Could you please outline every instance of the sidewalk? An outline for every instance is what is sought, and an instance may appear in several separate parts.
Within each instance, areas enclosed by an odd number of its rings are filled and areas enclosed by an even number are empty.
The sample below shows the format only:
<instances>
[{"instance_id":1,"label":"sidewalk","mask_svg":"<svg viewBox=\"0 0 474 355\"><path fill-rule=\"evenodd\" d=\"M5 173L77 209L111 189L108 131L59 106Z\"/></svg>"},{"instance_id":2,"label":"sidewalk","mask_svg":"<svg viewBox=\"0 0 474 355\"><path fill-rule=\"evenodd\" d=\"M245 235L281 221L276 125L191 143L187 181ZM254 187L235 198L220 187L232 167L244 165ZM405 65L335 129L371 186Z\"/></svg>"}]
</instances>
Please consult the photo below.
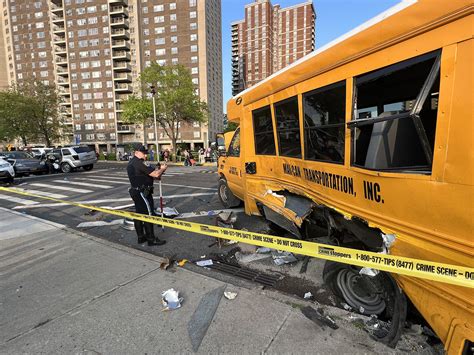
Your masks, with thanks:
<instances>
[{"instance_id":1,"label":"sidewalk","mask_svg":"<svg viewBox=\"0 0 474 355\"><path fill-rule=\"evenodd\" d=\"M347 312L334 308L326 309L340 327L336 330L317 325L302 315L297 300L271 291L263 291L257 286L246 288L224 283L176 266L167 271L160 269L161 258L102 240L57 224L0 208L0 354L32 353L63 354L75 353L116 354L194 353L189 331L193 334L194 345L198 353L324 353L331 354L354 353L391 353L395 351L370 339L366 333L350 322ZM161 292L170 288L178 290L184 301L180 309L162 312ZM213 298L220 287L238 294L235 300ZM401 342L397 351L414 351L413 345ZM212 305L218 307L212 318ZM196 336L203 341L196 344Z\"/></svg>"}]
</instances>

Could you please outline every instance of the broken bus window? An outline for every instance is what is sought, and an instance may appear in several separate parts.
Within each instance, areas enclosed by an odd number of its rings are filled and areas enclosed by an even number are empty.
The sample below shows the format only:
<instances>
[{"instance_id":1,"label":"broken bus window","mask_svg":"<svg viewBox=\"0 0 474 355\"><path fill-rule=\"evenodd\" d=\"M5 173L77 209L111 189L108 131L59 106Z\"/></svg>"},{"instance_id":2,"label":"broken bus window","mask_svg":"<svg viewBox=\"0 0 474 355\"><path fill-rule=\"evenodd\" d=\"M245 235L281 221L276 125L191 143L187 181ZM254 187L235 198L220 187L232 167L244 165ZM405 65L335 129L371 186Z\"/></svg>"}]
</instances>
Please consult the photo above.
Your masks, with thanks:
<instances>
[{"instance_id":1,"label":"broken bus window","mask_svg":"<svg viewBox=\"0 0 474 355\"><path fill-rule=\"evenodd\" d=\"M412 171L429 173L431 169L436 124L439 89L439 73L440 51L435 51L368 73L355 77L355 101L354 120L347 124L352 130L352 165L375 170Z\"/></svg>"},{"instance_id":2,"label":"broken bus window","mask_svg":"<svg viewBox=\"0 0 474 355\"><path fill-rule=\"evenodd\" d=\"M252 111L255 140L255 155L275 155L276 152L273 129L272 119L270 105L262 108Z\"/></svg>"},{"instance_id":3,"label":"broken bus window","mask_svg":"<svg viewBox=\"0 0 474 355\"><path fill-rule=\"evenodd\" d=\"M303 94L304 125L305 143L305 159L338 163L344 163L345 136L345 108L346 88L345 81L341 81Z\"/></svg>"},{"instance_id":4,"label":"broken bus window","mask_svg":"<svg viewBox=\"0 0 474 355\"><path fill-rule=\"evenodd\" d=\"M279 146L279 155L288 157L301 158L301 147L300 134L299 119L298 100L296 96L285 100L278 103L274 104L274 108Z\"/></svg>"}]
</instances>

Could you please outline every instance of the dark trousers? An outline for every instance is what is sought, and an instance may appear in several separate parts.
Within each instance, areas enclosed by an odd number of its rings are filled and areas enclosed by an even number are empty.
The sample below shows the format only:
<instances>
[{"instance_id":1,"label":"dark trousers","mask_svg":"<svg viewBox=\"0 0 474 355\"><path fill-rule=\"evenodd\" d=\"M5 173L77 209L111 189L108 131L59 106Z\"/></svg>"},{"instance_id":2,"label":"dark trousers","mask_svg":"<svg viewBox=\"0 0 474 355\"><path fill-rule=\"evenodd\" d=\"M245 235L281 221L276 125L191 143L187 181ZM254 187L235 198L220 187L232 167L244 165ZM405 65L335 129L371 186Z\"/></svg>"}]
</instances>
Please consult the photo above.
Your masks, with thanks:
<instances>
[{"instance_id":1,"label":"dark trousers","mask_svg":"<svg viewBox=\"0 0 474 355\"><path fill-rule=\"evenodd\" d=\"M153 197L152 193L147 193L131 188L129 191L135 205L135 212L138 213L152 216L156 214L155 213ZM138 238L142 238L146 237L147 241L151 241L155 240L154 229L154 224L137 220L134 220L134 224L135 228Z\"/></svg>"}]
</instances>

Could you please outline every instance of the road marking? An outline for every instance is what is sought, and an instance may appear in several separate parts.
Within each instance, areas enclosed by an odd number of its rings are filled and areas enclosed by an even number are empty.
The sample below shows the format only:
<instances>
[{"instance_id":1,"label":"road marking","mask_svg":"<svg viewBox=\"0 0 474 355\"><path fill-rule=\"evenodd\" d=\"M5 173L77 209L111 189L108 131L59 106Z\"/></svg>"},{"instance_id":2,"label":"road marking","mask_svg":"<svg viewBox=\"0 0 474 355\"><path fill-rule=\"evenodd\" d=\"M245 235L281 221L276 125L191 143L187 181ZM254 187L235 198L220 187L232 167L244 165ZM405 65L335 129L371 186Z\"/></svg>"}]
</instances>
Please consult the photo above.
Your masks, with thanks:
<instances>
[{"instance_id":1,"label":"road marking","mask_svg":"<svg viewBox=\"0 0 474 355\"><path fill-rule=\"evenodd\" d=\"M81 173L83 174L90 174L99 172L108 171L110 170L108 169L101 169L97 170L90 171L84 172Z\"/></svg>"},{"instance_id":2,"label":"road marking","mask_svg":"<svg viewBox=\"0 0 474 355\"><path fill-rule=\"evenodd\" d=\"M38 183L32 183L31 186L35 186L48 188L53 189L68 191L80 193L91 193L94 191L90 190L82 189L78 189L67 187L50 185L46 184Z\"/></svg>"},{"instance_id":3,"label":"road marking","mask_svg":"<svg viewBox=\"0 0 474 355\"><path fill-rule=\"evenodd\" d=\"M101 178L114 180L125 181L129 181L128 176L127 178L123 177L122 179L122 177L112 176L102 175L98 175L100 176L94 176L94 178Z\"/></svg>"},{"instance_id":4,"label":"road marking","mask_svg":"<svg viewBox=\"0 0 474 355\"><path fill-rule=\"evenodd\" d=\"M112 181L104 179L88 178L76 178L76 180L91 181L101 182L105 182L117 184L122 184L127 185L131 184L129 182L119 181Z\"/></svg>"},{"instance_id":5,"label":"road marking","mask_svg":"<svg viewBox=\"0 0 474 355\"><path fill-rule=\"evenodd\" d=\"M130 198L108 199L95 200L81 201L74 201L75 203L92 204L108 203L113 202L120 202L129 201L133 200L129 197ZM15 210L20 209L24 209L40 207L50 207L67 206L70 204L66 203L50 203L48 204L37 204L29 206L16 206L12 208ZM184 198L188 197L207 196L214 195L217 193L214 192L210 193L204 193L184 194L168 195L164 196L168 199L175 198ZM158 201L160 197L156 196L153 198ZM107 208L112 209L113 207L104 206L103 208ZM24 201L29 201L28 199Z\"/></svg>"},{"instance_id":6,"label":"road marking","mask_svg":"<svg viewBox=\"0 0 474 355\"><path fill-rule=\"evenodd\" d=\"M185 188L193 189L197 189L208 190L217 191L217 188L210 188L202 187L192 186L182 185L174 184L162 183L162 186L182 187Z\"/></svg>"},{"instance_id":7,"label":"road marking","mask_svg":"<svg viewBox=\"0 0 474 355\"><path fill-rule=\"evenodd\" d=\"M83 186L94 187L98 188L107 189L112 188L112 186L106 185L100 185L89 183L84 183L67 180L53 180L53 182L68 184Z\"/></svg>"},{"instance_id":8,"label":"road marking","mask_svg":"<svg viewBox=\"0 0 474 355\"><path fill-rule=\"evenodd\" d=\"M67 198L67 196L65 195L52 193L43 191L30 189L26 189L14 187L11 188L14 190L15 190L33 193L38 195L55 198L61 199L63 198Z\"/></svg>"},{"instance_id":9,"label":"road marking","mask_svg":"<svg viewBox=\"0 0 474 355\"><path fill-rule=\"evenodd\" d=\"M5 200L12 202L19 203L23 205L29 205L27 206L34 205L38 204L40 203L35 201L19 198L7 195L0 194L0 199ZM22 207L24 206L20 206L18 207Z\"/></svg>"}]
</instances>

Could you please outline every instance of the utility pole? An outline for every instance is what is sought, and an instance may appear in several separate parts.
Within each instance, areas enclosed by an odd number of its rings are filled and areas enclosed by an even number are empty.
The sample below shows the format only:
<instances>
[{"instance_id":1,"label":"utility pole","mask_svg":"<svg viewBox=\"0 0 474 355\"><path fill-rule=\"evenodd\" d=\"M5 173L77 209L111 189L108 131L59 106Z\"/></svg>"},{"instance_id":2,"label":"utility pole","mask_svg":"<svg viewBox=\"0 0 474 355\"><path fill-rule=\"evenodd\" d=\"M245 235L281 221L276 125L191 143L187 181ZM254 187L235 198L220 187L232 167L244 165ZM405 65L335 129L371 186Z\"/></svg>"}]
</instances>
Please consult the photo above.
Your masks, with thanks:
<instances>
[{"instance_id":1,"label":"utility pole","mask_svg":"<svg viewBox=\"0 0 474 355\"><path fill-rule=\"evenodd\" d=\"M157 159L158 162L160 158L158 143L157 128L156 112L155 95L156 93L155 86L151 85L150 88L150 89L152 96L153 106L154 124L154 128L155 148L155 152Z\"/></svg>"}]
</instances>

